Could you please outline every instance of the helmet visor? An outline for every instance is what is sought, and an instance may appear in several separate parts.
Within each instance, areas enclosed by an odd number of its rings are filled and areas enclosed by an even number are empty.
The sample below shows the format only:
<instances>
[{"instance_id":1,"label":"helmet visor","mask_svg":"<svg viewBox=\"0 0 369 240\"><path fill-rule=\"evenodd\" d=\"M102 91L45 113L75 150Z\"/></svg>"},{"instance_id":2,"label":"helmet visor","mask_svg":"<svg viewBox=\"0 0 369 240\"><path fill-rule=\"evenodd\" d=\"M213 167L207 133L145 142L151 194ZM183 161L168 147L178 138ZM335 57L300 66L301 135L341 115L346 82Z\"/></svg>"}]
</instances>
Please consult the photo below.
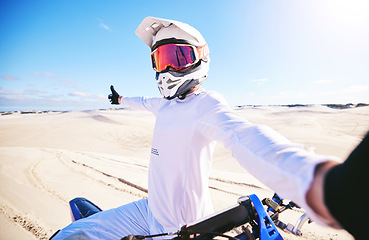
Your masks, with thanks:
<instances>
[{"instance_id":1,"label":"helmet visor","mask_svg":"<svg viewBox=\"0 0 369 240\"><path fill-rule=\"evenodd\" d=\"M165 44L167 45L162 45L157 48L151 53L152 65L153 69L158 72L161 72L168 69L175 71L180 71L186 69L191 66L198 62L202 58L208 56L208 50L207 45L202 46L197 48L193 46L189 45L177 44Z\"/></svg>"}]
</instances>

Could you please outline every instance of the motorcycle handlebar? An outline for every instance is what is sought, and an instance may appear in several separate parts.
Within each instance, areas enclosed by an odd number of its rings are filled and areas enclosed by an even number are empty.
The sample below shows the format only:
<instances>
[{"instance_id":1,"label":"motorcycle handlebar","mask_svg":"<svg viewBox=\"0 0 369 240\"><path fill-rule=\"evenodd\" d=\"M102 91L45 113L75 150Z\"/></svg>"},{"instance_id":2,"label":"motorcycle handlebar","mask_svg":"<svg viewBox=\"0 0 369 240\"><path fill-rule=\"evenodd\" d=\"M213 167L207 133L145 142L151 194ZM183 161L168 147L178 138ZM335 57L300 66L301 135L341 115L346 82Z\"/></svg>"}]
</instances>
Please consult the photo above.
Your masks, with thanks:
<instances>
[{"instance_id":1,"label":"motorcycle handlebar","mask_svg":"<svg viewBox=\"0 0 369 240\"><path fill-rule=\"evenodd\" d=\"M214 214L206 218L201 220L198 222L183 226L181 229L181 235L190 235L198 233L224 233L231 230L236 227L244 224L250 221L253 214L253 209L251 201L249 197L244 197L241 199L239 199L239 204L230 208Z\"/></svg>"}]
</instances>

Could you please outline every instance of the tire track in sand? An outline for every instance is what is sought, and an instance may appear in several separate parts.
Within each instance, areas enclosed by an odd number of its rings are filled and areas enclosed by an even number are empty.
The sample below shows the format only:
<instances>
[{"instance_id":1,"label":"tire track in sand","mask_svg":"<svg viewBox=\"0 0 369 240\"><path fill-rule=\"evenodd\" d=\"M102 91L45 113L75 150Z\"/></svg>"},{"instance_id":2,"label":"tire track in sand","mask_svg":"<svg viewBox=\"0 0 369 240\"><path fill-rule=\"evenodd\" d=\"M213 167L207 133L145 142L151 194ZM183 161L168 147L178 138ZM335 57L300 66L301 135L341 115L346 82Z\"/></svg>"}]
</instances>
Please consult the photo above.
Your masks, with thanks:
<instances>
[{"instance_id":1,"label":"tire track in sand","mask_svg":"<svg viewBox=\"0 0 369 240\"><path fill-rule=\"evenodd\" d=\"M27 176L30 180L31 184L35 187L44 191L45 191L62 202L64 203L68 202L68 199L60 194L54 189L46 184L39 175L36 170L40 163L44 161L46 158L44 157L31 166L27 171Z\"/></svg>"},{"instance_id":2,"label":"tire track in sand","mask_svg":"<svg viewBox=\"0 0 369 240\"><path fill-rule=\"evenodd\" d=\"M50 233L51 235L52 230L47 230L39 225L39 223L34 219L29 216L21 216L23 215L17 212L11 207L2 203L0 203L0 213L2 214L10 220L30 233L38 239L42 240L46 240L49 239Z\"/></svg>"},{"instance_id":3,"label":"tire track in sand","mask_svg":"<svg viewBox=\"0 0 369 240\"><path fill-rule=\"evenodd\" d=\"M116 177L83 163L80 163L63 153L59 152L58 157L59 161L63 163L66 166L73 171L90 179L94 181L119 191L135 196L142 198L147 198L148 189L147 189L126 180L122 178ZM93 170L92 171L99 174L103 178L97 179L86 173L85 169ZM117 181L118 184L109 183L109 180ZM129 188L121 187L117 187L122 184Z\"/></svg>"},{"instance_id":4,"label":"tire track in sand","mask_svg":"<svg viewBox=\"0 0 369 240\"><path fill-rule=\"evenodd\" d=\"M127 193L141 198L147 198L148 189L145 188L126 180L112 175L102 171L84 163L81 163L76 161L62 152L57 152L57 158L62 164L80 175L82 175L99 183L119 191ZM46 159L44 158L32 165L29 171L30 173L30 178L32 181L34 186L44 190L64 203L69 201L67 199L61 195L55 190L48 186L43 182L41 178L36 172L37 166ZM229 180L222 179L218 178L210 178L209 188L216 191L225 193L230 194L235 196L239 196L240 194L224 189L227 187L221 187L214 183L213 184L210 182L219 182L228 185L237 185L241 187L247 187L257 189L264 189L256 185L244 183L236 182ZM86 173L87 172L79 168L86 168L91 170L101 175L110 179L115 180L122 184L139 191L140 192L130 190L123 187L124 188L116 187L119 185L109 183L106 181L92 177ZM93 154L83 153L77 153L100 161L104 161L105 159L99 156L94 156ZM119 162L119 161L110 158L106 160L110 161ZM144 167L146 166L138 165L138 167ZM50 153L50 150L43 150L46 151ZM51 153L55 154L54 150ZM78 166L77 168L74 166Z\"/></svg>"},{"instance_id":5,"label":"tire track in sand","mask_svg":"<svg viewBox=\"0 0 369 240\"><path fill-rule=\"evenodd\" d=\"M113 162L122 164L123 163L127 165L129 165L142 168L143 169L148 169L148 166L145 165L132 162L126 161L117 160L112 158L106 157L102 157L94 155L90 153L82 152L78 152L78 154L80 154L84 156L88 156L89 157L103 162L107 160Z\"/></svg>"}]
</instances>

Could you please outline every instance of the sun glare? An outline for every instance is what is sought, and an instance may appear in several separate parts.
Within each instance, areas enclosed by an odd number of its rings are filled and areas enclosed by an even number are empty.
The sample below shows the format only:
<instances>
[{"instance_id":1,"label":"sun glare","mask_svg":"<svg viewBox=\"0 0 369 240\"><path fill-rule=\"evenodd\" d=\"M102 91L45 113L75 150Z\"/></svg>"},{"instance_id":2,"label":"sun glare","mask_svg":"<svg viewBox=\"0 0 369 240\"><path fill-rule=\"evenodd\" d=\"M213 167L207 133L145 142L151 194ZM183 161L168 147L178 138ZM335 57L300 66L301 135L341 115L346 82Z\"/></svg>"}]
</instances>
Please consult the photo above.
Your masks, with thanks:
<instances>
[{"instance_id":1,"label":"sun glare","mask_svg":"<svg viewBox=\"0 0 369 240\"><path fill-rule=\"evenodd\" d=\"M329 0L327 1L321 1L321 3L327 2L327 17L331 17L335 20L348 27L360 28L363 27L369 23L369 1L365 0Z\"/></svg>"}]
</instances>

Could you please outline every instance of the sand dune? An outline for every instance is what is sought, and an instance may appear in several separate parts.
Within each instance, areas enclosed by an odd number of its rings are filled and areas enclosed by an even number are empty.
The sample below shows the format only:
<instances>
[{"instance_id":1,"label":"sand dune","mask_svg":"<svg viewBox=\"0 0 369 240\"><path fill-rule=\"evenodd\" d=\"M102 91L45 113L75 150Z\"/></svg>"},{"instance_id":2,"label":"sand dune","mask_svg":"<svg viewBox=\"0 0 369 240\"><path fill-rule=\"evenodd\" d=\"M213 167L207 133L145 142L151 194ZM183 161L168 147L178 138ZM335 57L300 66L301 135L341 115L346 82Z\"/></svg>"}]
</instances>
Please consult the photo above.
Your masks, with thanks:
<instances>
[{"instance_id":1,"label":"sand dune","mask_svg":"<svg viewBox=\"0 0 369 240\"><path fill-rule=\"evenodd\" d=\"M53 112L38 114L22 114L18 113L0 116L0 194L0 239L48 239L54 231L70 223L68 201L75 197L85 197L93 201L103 209L109 209L147 196L147 180L148 162L154 122L154 117L148 112L125 110L100 110L77 112ZM334 109L323 106L293 107L243 107L235 110L251 122L267 124L294 142L302 143L308 148L313 148L316 152L345 158L358 143L369 127L369 107L363 107L344 109ZM216 210L220 210L236 203L238 196L256 194L261 198L272 196L273 191L267 188L240 166L219 143L214 157L213 168L210 180L210 188ZM296 237L287 233L282 233L285 239L353 239L346 232L321 227L313 223L303 227L303 237ZM301 211L292 211L283 218L294 223L301 214Z\"/></svg>"}]
</instances>

